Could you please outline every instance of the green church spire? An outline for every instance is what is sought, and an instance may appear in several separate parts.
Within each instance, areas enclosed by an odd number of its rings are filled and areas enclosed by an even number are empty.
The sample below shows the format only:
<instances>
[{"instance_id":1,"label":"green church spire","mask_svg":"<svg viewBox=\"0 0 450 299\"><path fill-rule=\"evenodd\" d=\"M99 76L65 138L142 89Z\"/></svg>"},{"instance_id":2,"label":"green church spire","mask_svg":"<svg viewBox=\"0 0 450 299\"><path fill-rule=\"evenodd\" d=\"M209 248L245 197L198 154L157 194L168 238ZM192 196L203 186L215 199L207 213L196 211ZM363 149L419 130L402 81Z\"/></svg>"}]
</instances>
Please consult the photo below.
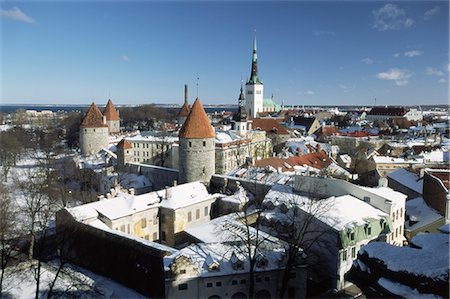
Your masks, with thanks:
<instances>
[{"instance_id":1,"label":"green church spire","mask_svg":"<svg viewBox=\"0 0 450 299\"><path fill-rule=\"evenodd\" d=\"M257 47L256 34L256 30L255 30L253 43L252 60L252 65L250 77L247 83L248 84L262 84L262 83L259 79L258 75L257 56Z\"/></svg>"}]
</instances>

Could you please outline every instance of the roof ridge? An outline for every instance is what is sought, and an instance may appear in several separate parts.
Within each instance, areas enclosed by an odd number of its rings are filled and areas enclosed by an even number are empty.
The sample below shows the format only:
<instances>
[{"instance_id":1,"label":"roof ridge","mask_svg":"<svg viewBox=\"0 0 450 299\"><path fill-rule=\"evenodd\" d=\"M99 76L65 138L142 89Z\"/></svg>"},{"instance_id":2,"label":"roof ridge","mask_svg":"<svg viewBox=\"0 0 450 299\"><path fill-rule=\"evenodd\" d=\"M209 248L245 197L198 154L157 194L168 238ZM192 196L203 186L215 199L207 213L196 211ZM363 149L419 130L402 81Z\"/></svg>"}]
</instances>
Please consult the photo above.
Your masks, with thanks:
<instances>
[{"instance_id":1,"label":"roof ridge","mask_svg":"<svg viewBox=\"0 0 450 299\"><path fill-rule=\"evenodd\" d=\"M104 121L103 119L103 115L99 109L95 104L93 101L91 105L88 109L82 121L80 126L83 127L107 127L107 125Z\"/></svg>"},{"instance_id":2,"label":"roof ridge","mask_svg":"<svg viewBox=\"0 0 450 299\"><path fill-rule=\"evenodd\" d=\"M103 115L105 116L107 121L113 121L120 120L119 116L116 109L111 100L112 99L109 99L105 108L103 111Z\"/></svg>"}]
</instances>

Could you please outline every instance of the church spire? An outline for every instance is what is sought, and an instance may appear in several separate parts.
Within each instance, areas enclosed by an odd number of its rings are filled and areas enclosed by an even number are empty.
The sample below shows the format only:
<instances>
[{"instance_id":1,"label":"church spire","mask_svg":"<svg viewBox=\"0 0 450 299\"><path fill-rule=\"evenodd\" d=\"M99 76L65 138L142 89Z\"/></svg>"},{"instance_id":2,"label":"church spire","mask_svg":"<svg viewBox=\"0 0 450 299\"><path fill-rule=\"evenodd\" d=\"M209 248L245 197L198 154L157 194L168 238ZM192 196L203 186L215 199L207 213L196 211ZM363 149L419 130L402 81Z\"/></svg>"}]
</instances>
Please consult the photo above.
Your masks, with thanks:
<instances>
[{"instance_id":1,"label":"church spire","mask_svg":"<svg viewBox=\"0 0 450 299\"><path fill-rule=\"evenodd\" d=\"M243 81L241 78L240 96L239 94L238 105L238 111L234 114L233 119L234 120L240 122L248 121L247 120L247 114L245 108L245 100L243 90Z\"/></svg>"},{"instance_id":2,"label":"church spire","mask_svg":"<svg viewBox=\"0 0 450 299\"><path fill-rule=\"evenodd\" d=\"M259 79L258 76L257 56L257 46L256 35L256 31L255 29L253 45L252 58L252 65L250 77L248 82L246 83L249 84L262 84Z\"/></svg>"}]
</instances>

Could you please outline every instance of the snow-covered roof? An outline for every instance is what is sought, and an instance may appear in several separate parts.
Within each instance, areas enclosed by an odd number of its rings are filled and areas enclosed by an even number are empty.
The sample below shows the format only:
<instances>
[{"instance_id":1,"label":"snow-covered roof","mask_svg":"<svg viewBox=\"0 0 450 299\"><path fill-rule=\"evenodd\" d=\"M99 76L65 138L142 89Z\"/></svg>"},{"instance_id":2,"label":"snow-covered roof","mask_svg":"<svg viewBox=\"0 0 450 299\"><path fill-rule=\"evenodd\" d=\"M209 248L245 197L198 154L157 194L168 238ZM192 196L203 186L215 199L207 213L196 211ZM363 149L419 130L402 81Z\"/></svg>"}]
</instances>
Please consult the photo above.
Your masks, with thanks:
<instances>
[{"instance_id":1,"label":"snow-covered roof","mask_svg":"<svg viewBox=\"0 0 450 299\"><path fill-rule=\"evenodd\" d=\"M151 207L157 207L160 200L156 192L152 192L139 195L121 194L117 197L110 199L95 202L68 209L68 210L79 222L93 217L97 217L98 213L99 213L111 220L118 219L142 211L149 209Z\"/></svg>"},{"instance_id":2,"label":"snow-covered roof","mask_svg":"<svg viewBox=\"0 0 450 299\"><path fill-rule=\"evenodd\" d=\"M341 160L345 163L351 163L351 157L347 154L343 154L341 155L340 156Z\"/></svg>"},{"instance_id":3,"label":"snow-covered roof","mask_svg":"<svg viewBox=\"0 0 450 299\"><path fill-rule=\"evenodd\" d=\"M174 136L167 135L165 136L149 135L145 135L139 134L134 136L125 138L130 142L140 142L151 141L156 142L173 143L178 141L178 137Z\"/></svg>"},{"instance_id":4,"label":"snow-covered roof","mask_svg":"<svg viewBox=\"0 0 450 299\"><path fill-rule=\"evenodd\" d=\"M449 262L449 240L448 235L444 234L423 233L419 234L412 238L411 242L417 246L421 247L421 249L406 247L399 247L387 243L379 242L370 243L360 249L360 254L366 252L369 257L375 258L381 260L386 265L388 270L395 271L401 271L418 275L422 275L432 279L443 280L448 280Z\"/></svg>"},{"instance_id":5,"label":"snow-covered roof","mask_svg":"<svg viewBox=\"0 0 450 299\"><path fill-rule=\"evenodd\" d=\"M170 209L176 209L191 205L202 202L208 200L214 199L220 196L219 194L210 194L202 183L198 181L194 182L183 184L172 187L165 190L155 191L159 196L163 198L160 204L162 207Z\"/></svg>"},{"instance_id":6,"label":"snow-covered roof","mask_svg":"<svg viewBox=\"0 0 450 299\"><path fill-rule=\"evenodd\" d=\"M266 204L269 200L276 206L283 204L289 207L294 205L309 213L313 211L315 217L329 226L338 231L348 228L352 228L356 225L363 225L367 223L369 219L375 219L388 218L387 214L357 198L350 195L331 197L315 201L308 197L295 194L289 186L274 185L274 187L269 191L264 200ZM265 217L274 217L281 220L282 215L275 210L273 214L265 213ZM287 214L292 212L292 210L288 210Z\"/></svg>"},{"instance_id":7,"label":"snow-covered roof","mask_svg":"<svg viewBox=\"0 0 450 299\"><path fill-rule=\"evenodd\" d=\"M185 232L204 243L217 243L238 242L242 241L242 237L245 232L246 228L239 220L235 220L240 216L237 214L230 214L213 219L208 223L194 226L185 229ZM282 242L279 239L261 231L258 231L259 237L267 242L276 243ZM256 237L256 231L253 227L249 227L251 238Z\"/></svg>"},{"instance_id":8,"label":"snow-covered roof","mask_svg":"<svg viewBox=\"0 0 450 299\"><path fill-rule=\"evenodd\" d=\"M411 160L402 158L398 158L387 156L373 156L373 159L375 163L390 164L414 164L423 163L423 159L417 159Z\"/></svg>"},{"instance_id":9,"label":"snow-covered roof","mask_svg":"<svg viewBox=\"0 0 450 299\"><path fill-rule=\"evenodd\" d=\"M414 199L406 201L405 206L406 214L410 217L408 219L417 222L410 226L408 221L406 221L405 226L406 230L414 231L415 230L433 223L443 218L437 211L431 208L427 205L422 197L419 197Z\"/></svg>"},{"instance_id":10,"label":"snow-covered roof","mask_svg":"<svg viewBox=\"0 0 450 299\"><path fill-rule=\"evenodd\" d=\"M420 194L422 194L423 188L423 179L414 173L402 168L388 174L387 176L392 179L410 189Z\"/></svg>"},{"instance_id":11,"label":"snow-covered roof","mask_svg":"<svg viewBox=\"0 0 450 299\"><path fill-rule=\"evenodd\" d=\"M389 200L395 204L403 204L407 197L408 196L404 194L396 191L388 187L368 187L358 186L361 188L371 193L375 194L388 200Z\"/></svg>"},{"instance_id":12,"label":"snow-covered roof","mask_svg":"<svg viewBox=\"0 0 450 299\"><path fill-rule=\"evenodd\" d=\"M216 130L215 135L215 143L220 143L220 144L232 142L243 139L232 131L230 131Z\"/></svg>"},{"instance_id":13,"label":"snow-covered roof","mask_svg":"<svg viewBox=\"0 0 450 299\"><path fill-rule=\"evenodd\" d=\"M238 245L234 245L219 243L212 243L208 244L201 243L190 245L171 255L164 257L164 267L166 271L170 270L172 264L179 256L189 257L198 272L192 275L203 277L229 275L240 273L247 273L250 268L248 260L246 255L242 253L246 250ZM268 262L263 266L256 266L254 271L268 271L280 269L280 263L282 260L285 252L283 246L278 246L267 249L262 247L258 248L258 254ZM242 267L233 267L234 263L239 261L238 260L242 262ZM212 270L208 267L214 263L219 266ZM187 273L182 276L186 277L190 274Z\"/></svg>"}]
</instances>

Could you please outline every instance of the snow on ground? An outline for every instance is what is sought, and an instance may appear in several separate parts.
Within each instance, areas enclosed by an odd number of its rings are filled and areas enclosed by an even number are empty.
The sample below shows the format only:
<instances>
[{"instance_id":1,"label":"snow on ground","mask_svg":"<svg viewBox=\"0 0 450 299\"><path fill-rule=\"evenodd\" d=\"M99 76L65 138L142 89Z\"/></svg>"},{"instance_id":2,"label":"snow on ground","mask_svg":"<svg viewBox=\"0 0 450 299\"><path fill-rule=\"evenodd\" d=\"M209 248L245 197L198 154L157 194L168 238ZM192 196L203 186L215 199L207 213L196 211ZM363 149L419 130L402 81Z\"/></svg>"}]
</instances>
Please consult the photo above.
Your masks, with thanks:
<instances>
[{"instance_id":1,"label":"snow on ground","mask_svg":"<svg viewBox=\"0 0 450 299\"><path fill-rule=\"evenodd\" d=\"M71 298L75 297L86 298L145 298L144 296L109 279L91 272L85 269L69 264L65 268L56 281L55 290L67 292L60 298ZM18 298L23 299L35 297L36 282L34 278L34 269L29 261L21 264L14 268L9 268L5 274L5 279L3 283L4 289L3 295L7 298ZM40 287L40 298L46 298L50 283L53 281L57 269L55 265L46 264L44 263L42 267Z\"/></svg>"},{"instance_id":2,"label":"snow on ground","mask_svg":"<svg viewBox=\"0 0 450 299\"><path fill-rule=\"evenodd\" d=\"M360 250L360 254L366 252L370 258L375 258L382 261L386 265L389 270L407 272L416 275L421 275L429 277L433 279L448 280L449 264L449 240L447 234L434 234L428 233L426 234L417 234L411 241L412 243L423 247L420 249L409 247L400 247L385 243L379 242L370 243Z\"/></svg>"},{"instance_id":3,"label":"snow on ground","mask_svg":"<svg viewBox=\"0 0 450 299\"><path fill-rule=\"evenodd\" d=\"M0 132L7 131L11 129L12 127L13 129L13 126L9 124L2 124L4 125L0 125Z\"/></svg>"},{"instance_id":4,"label":"snow on ground","mask_svg":"<svg viewBox=\"0 0 450 299\"><path fill-rule=\"evenodd\" d=\"M419 299L424 298L440 298L442 297L432 294L422 294L417 291L417 289L413 289L405 285L395 282L392 281L382 277L378 280L378 284L384 288L385 289L392 293L408 299L411 298L415 298Z\"/></svg>"}]
</instances>

